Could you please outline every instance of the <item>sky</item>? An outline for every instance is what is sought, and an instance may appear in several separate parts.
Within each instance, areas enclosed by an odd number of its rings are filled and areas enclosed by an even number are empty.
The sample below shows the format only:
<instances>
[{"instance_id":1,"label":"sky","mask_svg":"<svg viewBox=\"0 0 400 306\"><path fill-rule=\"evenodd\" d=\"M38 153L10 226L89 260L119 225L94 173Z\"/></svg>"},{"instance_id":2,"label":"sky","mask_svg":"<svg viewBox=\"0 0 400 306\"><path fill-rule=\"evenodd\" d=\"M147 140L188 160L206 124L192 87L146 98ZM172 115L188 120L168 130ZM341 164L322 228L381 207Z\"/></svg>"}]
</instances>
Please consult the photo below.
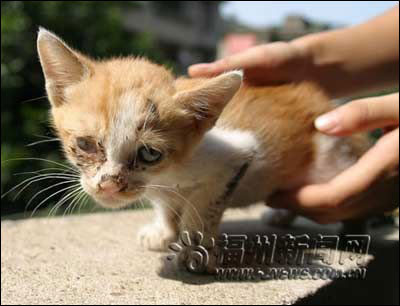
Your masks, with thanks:
<instances>
[{"instance_id":1,"label":"sky","mask_svg":"<svg viewBox=\"0 0 400 306\"><path fill-rule=\"evenodd\" d=\"M233 16L237 17L239 21L252 26L260 27L280 24L288 14L299 14L309 18L314 21L323 22L327 22L337 26L353 25L358 24L384 12L388 9L398 4L398 1L227 1L222 5L221 12L224 16Z\"/></svg>"}]
</instances>

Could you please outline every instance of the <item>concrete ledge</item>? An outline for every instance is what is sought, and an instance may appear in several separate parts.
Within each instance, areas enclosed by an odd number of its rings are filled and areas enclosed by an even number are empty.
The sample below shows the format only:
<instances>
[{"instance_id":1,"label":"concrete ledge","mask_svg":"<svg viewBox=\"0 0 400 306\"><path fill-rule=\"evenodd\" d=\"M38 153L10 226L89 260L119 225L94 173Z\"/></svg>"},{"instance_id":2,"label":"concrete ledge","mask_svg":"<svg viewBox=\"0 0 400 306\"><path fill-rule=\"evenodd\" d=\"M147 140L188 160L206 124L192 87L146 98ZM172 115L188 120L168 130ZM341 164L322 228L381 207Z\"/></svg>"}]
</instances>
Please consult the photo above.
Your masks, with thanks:
<instances>
[{"instance_id":1,"label":"concrete ledge","mask_svg":"<svg viewBox=\"0 0 400 306\"><path fill-rule=\"evenodd\" d=\"M381 272L362 281L339 281L339 287L327 280L301 280L245 282L218 282L211 276L185 275L166 275L160 276L157 272L160 265L160 254L143 250L137 244L135 235L139 228L151 220L152 210L112 212L55 218L32 219L17 221L1 221L1 304L287 304L300 303L311 304L325 300L329 305L343 299L351 302L350 294L363 299L360 304L367 301L375 302L373 296L380 296L378 301L398 302L398 231L379 243L376 253L369 260L381 258L377 255L381 249L386 254L380 267L375 268ZM266 229L258 219L263 208L257 206L251 209L228 211L222 231L231 232L276 232L276 229ZM310 233L309 232L335 233L338 228L334 226L322 228L300 220L296 227L288 232ZM380 292L382 284L382 277L385 277L385 293ZM347 292L352 286L361 290ZM370 284L375 292L368 291ZM391 276L389 269L397 274ZM333 291L329 289L332 285L336 286Z\"/></svg>"}]
</instances>

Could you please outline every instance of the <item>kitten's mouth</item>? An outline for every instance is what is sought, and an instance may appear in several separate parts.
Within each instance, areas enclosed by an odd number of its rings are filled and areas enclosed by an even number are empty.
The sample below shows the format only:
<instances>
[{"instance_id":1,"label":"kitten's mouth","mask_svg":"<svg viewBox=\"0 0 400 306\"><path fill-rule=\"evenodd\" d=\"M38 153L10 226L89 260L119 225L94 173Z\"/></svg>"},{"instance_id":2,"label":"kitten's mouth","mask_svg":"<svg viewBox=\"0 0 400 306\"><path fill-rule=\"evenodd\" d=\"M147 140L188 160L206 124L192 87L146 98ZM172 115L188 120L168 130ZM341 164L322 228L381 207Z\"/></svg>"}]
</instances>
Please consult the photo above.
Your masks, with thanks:
<instances>
[{"instance_id":1,"label":"kitten's mouth","mask_svg":"<svg viewBox=\"0 0 400 306\"><path fill-rule=\"evenodd\" d=\"M142 191L138 189L134 190L126 191L122 191L117 193L110 194L102 193L97 193L91 196L96 200L98 204L106 208L122 208L130 205L134 202L139 199L141 194L142 194Z\"/></svg>"},{"instance_id":2,"label":"kitten's mouth","mask_svg":"<svg viewBox=\"0 0 400 306\"><path fill-rule=\"evenodd\" d=\"M109 193L111 192L105 192L91 188L84 180L80 180L84 189L96 202L99 205L106 208L123 208L128 206L140 198L144 191L144 189L140 188L136 188L124 189L117 192Z\"/></svg>"}]
</instances>

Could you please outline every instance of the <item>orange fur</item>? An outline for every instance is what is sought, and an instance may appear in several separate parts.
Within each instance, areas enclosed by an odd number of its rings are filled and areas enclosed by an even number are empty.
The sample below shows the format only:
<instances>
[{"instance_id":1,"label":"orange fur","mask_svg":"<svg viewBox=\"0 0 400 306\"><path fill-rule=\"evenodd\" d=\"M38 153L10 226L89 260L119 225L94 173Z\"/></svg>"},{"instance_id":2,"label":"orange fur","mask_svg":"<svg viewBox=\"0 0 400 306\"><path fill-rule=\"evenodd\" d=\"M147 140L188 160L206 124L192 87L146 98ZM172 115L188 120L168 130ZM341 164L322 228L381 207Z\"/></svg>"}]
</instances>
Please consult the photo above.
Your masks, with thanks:
<instances>
[{"instance_id":1,"label":"orange fur","mask_svg":"<svg viewBox=\"0 0 400 306\"><path fill-rule=\"evenodd\" d=\"M274 174L277 181L288 182L296 179L296 177L306 172L314 160L317 149L313 141L314 136L318 133L314 126L314 122L317 117L332 110L335 106L318 86L310 82L304 82L296 84L289 84L260 87L251 87L244 85L241 88L225 108L216 124L217 126L254 132L263 149L269 152L268 158L273 160L280 165L279 171ZM370 146L370 142L365 134L350 136L351 147L355 156L360 157ZM179 78L176 85L178 90L187 90L197 86L207 80L201 79L191 79ZM272 146L273 150L267 150Z\"/></svg>"}]
</instances>

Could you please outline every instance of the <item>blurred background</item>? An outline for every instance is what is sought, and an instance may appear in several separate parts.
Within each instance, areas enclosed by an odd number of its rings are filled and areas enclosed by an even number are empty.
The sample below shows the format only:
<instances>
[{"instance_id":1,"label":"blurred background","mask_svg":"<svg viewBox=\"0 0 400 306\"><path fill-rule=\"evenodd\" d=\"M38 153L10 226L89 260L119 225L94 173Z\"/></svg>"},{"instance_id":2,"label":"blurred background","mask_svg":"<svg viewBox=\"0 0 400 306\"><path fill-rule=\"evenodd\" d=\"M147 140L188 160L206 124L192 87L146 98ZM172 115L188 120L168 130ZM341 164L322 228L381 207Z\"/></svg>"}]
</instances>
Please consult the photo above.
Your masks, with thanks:
<instances>
[{"instance_id":1,"label":"blurred background","mask_svg":"<svg viewBox=\"0 0 400 306\"><path fill-rule=\"evenodd\" d=\"M37 159L46 159L65 164L58 142L51 140L54 136L48 122L48 105L44 90L44 81L36 51L36 33L40 25L58 34L72 46L87 54L97 57L132 55L145 56L156 62L170 66L176 74L184 74L190 64L212 60L232 54L261 43L282 40L289 40L306 34L360 23L381 13L398 3L397 1L316 1L274 1L262 2L240 1L80 1L1 1L1 194L5 193L33 175L42 174L41 169L61 166ZM40 204L40 209L35 216L47 215L64 193L55 194L60 188L45 189L61 181L56 178L40 180L28 185L29 180L1 199L1 219L31 217L31 211ZM101 210L89 202L80 212ZM63 214L68 203L56 212ZM30 206L25 205L36 195ZM26 188L15 197L25 185Z\"/></svg>"}]
</instances>

